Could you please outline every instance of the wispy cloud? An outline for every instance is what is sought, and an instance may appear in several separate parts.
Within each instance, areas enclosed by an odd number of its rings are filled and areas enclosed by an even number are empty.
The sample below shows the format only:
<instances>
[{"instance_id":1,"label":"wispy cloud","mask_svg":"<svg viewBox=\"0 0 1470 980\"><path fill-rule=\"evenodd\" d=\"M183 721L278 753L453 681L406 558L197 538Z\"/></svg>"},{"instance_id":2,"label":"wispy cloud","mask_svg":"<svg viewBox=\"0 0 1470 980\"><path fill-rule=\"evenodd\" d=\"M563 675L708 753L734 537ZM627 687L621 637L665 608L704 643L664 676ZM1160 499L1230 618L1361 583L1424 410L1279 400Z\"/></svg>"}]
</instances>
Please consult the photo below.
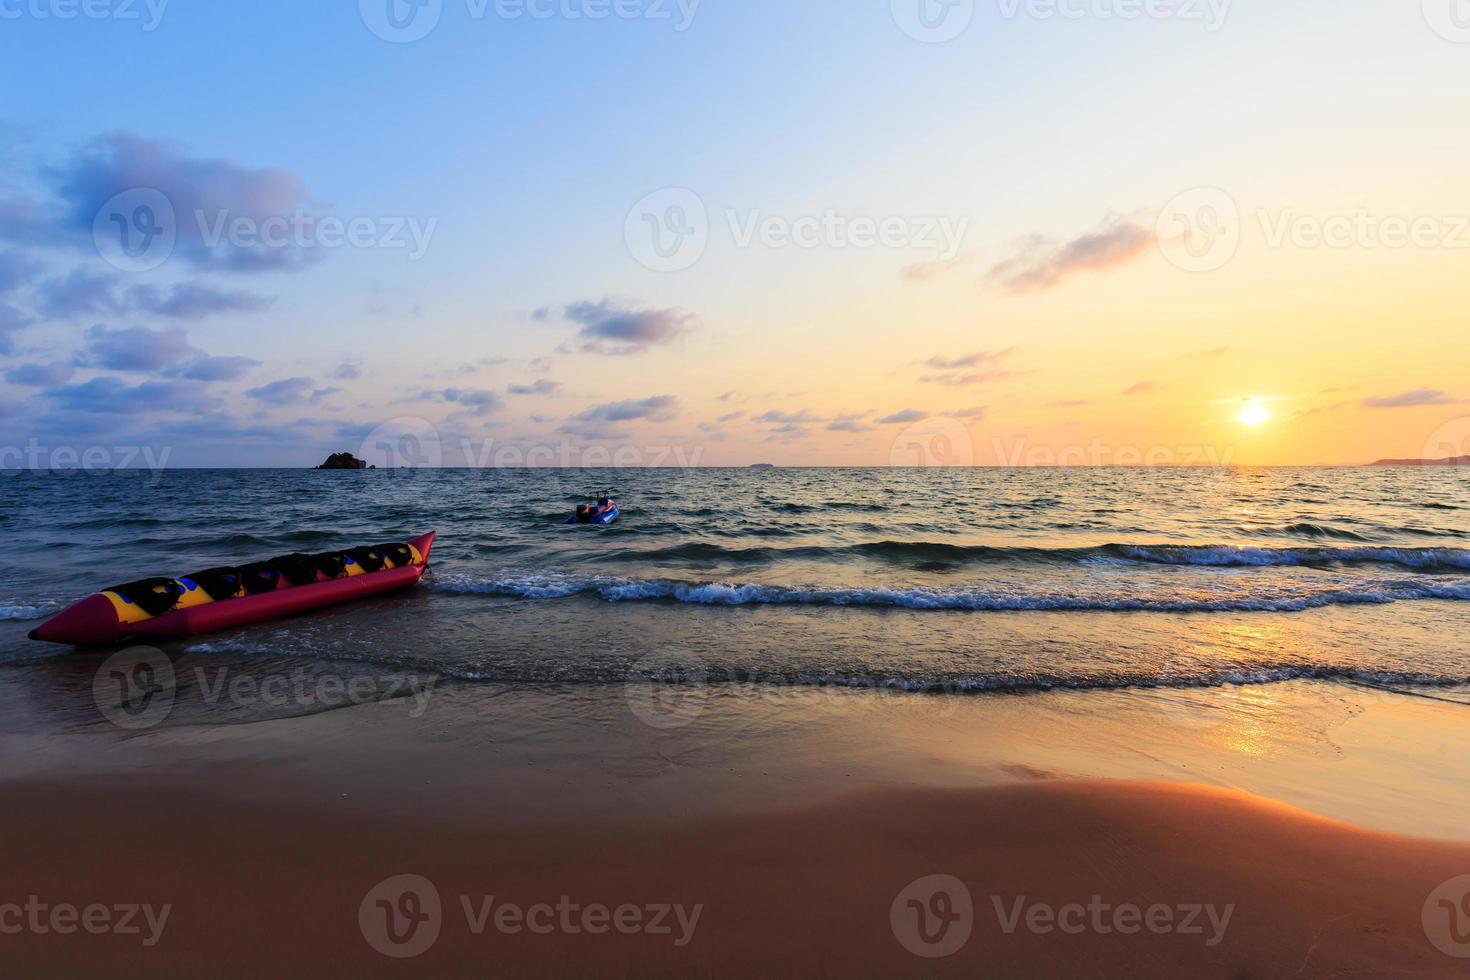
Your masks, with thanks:
<instances>
[{"instance_id":1,"label":"wispy cloud","mask_svg":"<svg viewBox=\"0 0 1470 980\"><path fill-rule=\"evenodd\" d=\"M922 421L930 417L930 413L924 411L912 409L906 409L875 420L880 425L906 424Z\"/></svg>"},{"instance_id":2,"label":"wispy cloud","mask_svg":"<svg viewBox=\"0 0 1470 980\"><path fill-rule=\"evenodd\" d=\"M1365 398L1362 402L1363 407L1371 409L1382 409L1448 405L1465 403L1465 399L1454 397L1439 389L1420 388L1389 396Z\"/></svg>"},{"instance_id":3,"label":"wispy cloud","mask_svg":"<svg viewBox=\"0 0 1470 980\"><path fill-rule=\"evenodd\" d=\"M988 279L999 287L1013 293L1046 291L1060 285L1081 272L1099 272L1124 266L1144 254L1154 242L1154 233L1142 225L1120 216L1110 216L1096 229L1059 244L1039 234L1029 236L1016 243L1012 256L992 266Z\"/></svg>"},{"instance_id":4,"label":"wispy cloud","mask_svg":"<svg viewBox=\"0 0 1470 980\"><path fill-rule=\"evenodd\" d=\"M1124 396L1134 396L1142 394L1152 393L1160 389L1159 383L1153 381L1141 381L1130 386L1124 389L1120 394Z\"/></svg>"}]
</instances>

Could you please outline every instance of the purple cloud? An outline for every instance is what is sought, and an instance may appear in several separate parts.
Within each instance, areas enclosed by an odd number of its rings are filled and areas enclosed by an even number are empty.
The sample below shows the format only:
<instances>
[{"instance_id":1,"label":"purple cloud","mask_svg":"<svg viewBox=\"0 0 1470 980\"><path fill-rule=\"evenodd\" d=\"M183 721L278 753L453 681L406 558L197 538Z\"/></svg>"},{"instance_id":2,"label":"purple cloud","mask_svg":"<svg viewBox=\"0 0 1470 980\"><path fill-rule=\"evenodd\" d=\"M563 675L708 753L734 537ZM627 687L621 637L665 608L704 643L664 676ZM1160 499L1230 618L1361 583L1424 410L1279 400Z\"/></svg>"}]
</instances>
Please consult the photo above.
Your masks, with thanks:
<instances>
[{"instance_id":1,"label":"purple cloud","mask_svg":"<svg viewBox=\"0 0 1470 980\"><path fill-rule=\"evenodd\" d=\"M906 424L922 421L930 417L929 413L920 410L906 409L876 420L879 425Z\"/></svg>"},{"instance_id":2,"label":"purple cloud","mask_svg":"<svg viewBox=\"0 0 1470 980\"><path fill-rule=\"evenodd\" d=\"M611 355L627 355L643 353L652 347L670 344L693 329L698 323L697 317L672 309L652 310L630 310L617 305L611 300L605 299L597 303L585 301L568 305L563 312L566 319L581 326L582 350L592 353Z\"/></svg>"},{"instance_id":3,"label":"purple cloud","mask_svg":"<svg viewBox=\"0 0 1470 980\"><path fill-rule=\"evenodd\" d=\"M139 284L128 291L127 299L132 310L171 318L195 321L217 314L239 312L257 312L269 307L271 300L245 291L220 290L201 283L184 283L175 285L166 293L156 287Z\"/></svg>"},{"instance_id":4,"label":"purple cloud","mask_svg":"<svg viewBox=\"0 0 1470 980\"><path fill-rule=\"evenodd\" d=\"M278 247L264 241L232 242L224 232L229 223L244 218L255 228L263 228L269 219L289 221L304 211L309 196L301 178L285 170L246 167L226 158L193 158L169 141L147 139L130 133L114 131L84 146L71 160L42 172L66 209L60 224L72 234L90 236L94 221L101 208L117 194L146 188L158 191L171 203L176 236L175 255L197 266L240 272L299 268L309 261L310 252L291 244Z\"/></svg>"},{"instance_id":5,"label":"purple cloud","mask_svg":"<svg viewBox=\"0 0 1470 980\"><path fill-rule=\"evenodd\" d=\"M293 377L272 382L246 391L247 396L270 405L286 405L297 404L308 400L311 396L316 383L311 377Z\"/></svg>"},{"instance_id":6,"label":"purple cloud","mask_svg":"<svg viewBox=\"0 0 1470 980\"><path fill-rule=\"evenodd\" d=\"M672 420L677 415L678 399L673 396L664 395L637 400L628 400L595 406L573 417L577 421L614 423L640 420L660 422Z\"/></svg>"},{"instance_id":7,"label":"purple cloud","mask_svg":"<svg viewBox=\"0 0 1470 980\"><path fill-rule=\"evenodd\" d=\"M1465 399L1456 398L1438 389L1419 388L1390 396L1365 398L1362 402L1363 407L1371 409L1381 409L1448 405L1464 403Z\"/></svg>"},{"instance_id":8,"label":"purple cloud","mask_svg":"<svg viewBox=\"0 0 1470 980\"><path fill-rule=\"evenodd\" d=\"M980 351L952 358L941 356L935 356L924 362L928 367L940 370L951 370L974 367L984 364L996 364L1009 358L1017 352L1017 348L1013 347L996 351Z\"/></svg>"},{"instance_id":9,"label":"purple cloud","mask_svg":"<svg viewBox=\"0 0 1470 980\"><path fill-rule=\"evenodd\" d=\"M509 395L522 396L553 396L561 389L559 383L546 379L541 379L529 385L511 385L508 389Z\"/></svg>"},{"instance_id":10,"label":"purple cloud","mask_svg":"<svg viewBox=\"0 0 1470 980\"><path fill-rule=\"evenodd\" d=\"M88 344L81 358L83 364L109 370L155 372L176 366L187 359L198 357L203 353L188 343L186 331L180 329L154 330L144 327L111 329L98 325L87 330Z\"/></svg>"},{"instance_id":11,"label":"purple cloud","mask_svg":"<svg viewBox=\"0 0 1470 980\"><path fill-rule=\"evenodd\" d=\"M991 282L1008 291L1018 293L1045 291L1055 287L1082 271L1103 271L1123 266L1144 254L1155 241L1151 230L1131 221L1115 216L1106 219L1099 228L1059 245L1040 235L1032 235L1016 243L1014 256L993 265L988 275Z\"/></svg>"},{"instance_id":12,"label":"purple cloud","mask_svg":"<svg viewBox=\"0 0 1470 980\"><path fill-rule=\"evenodd\" d=\"M253 358L234 356L205 356L183 366L179 373L184 378L203 381L226 381L237 380L254 368L259 367L261 363Z\"/></svg>"},{"instance_id":13,"label":"purple cloud","mask_svg":"<svg viewBox=\"0 0 1470 980\"><path fill-rule=\"evenodd\" d=\"M66 362L58 361L49 363L32 363L22 364L8 370L4 376L10 383L23 386L47 388L62 384L70 380L74 373L74 367Z\"/></svg>"},{"instance_id":14,"label":"purple cloud","mask_svg":"<svg viewBox=\"0 0 1470 980\"><path fill-rule=\"evenodd\" d=\"M1159 385L1153 381L1143 381L1128 387L1120 393L1124 396L1133 396L1141 394L1151 393L1159 389Z\"/></svg>"},{"instance_id":15,"label":"purple cloud","mask_svg":"<svg viewBox=\"0 0 1470 980\"><path fill-rule=\"evenodd\" d=\"M65 409L87 413L130 414L157 412L180 414L204 414L217 410L221 404L220 400L209 395L201 383L189 381L147 381L133 387L117 377L102 376L81 384L58 387L46 393Z\"/></svg>"}]
</instances>

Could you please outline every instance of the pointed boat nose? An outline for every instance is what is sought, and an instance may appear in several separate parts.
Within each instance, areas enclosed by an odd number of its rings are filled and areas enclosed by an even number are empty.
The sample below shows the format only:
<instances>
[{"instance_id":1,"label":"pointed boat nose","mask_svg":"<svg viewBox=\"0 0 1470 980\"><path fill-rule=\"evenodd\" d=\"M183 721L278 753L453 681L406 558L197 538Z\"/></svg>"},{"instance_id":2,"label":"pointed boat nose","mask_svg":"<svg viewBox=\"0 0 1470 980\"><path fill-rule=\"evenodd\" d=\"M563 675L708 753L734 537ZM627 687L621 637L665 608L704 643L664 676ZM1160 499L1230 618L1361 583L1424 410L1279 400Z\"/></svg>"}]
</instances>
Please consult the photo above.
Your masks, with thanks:
<instances>
[{"instance_id":1,"label":"pointed boat nose","mask_svg":"<svg viewBox=\"0 0 1470 980\"><path fill-rule=\"evenodd\" d=\"M428 563L430 553L437 532L431 532L429 533L409 540L407 543L416 549L422 558L424 564Z\"/></svg>"},{"instance_id":2,"label":"pointed boat nose","mask_svg":"<svg viewBox=\"0 0 1470 980\"><path fill-rule=\"evenodd\" d=\"M118 640L120 624L113 603L104 595L94 594L69 607L29 633L29 639L82 646L106 644Z\"/></svg>"}]
</instances>

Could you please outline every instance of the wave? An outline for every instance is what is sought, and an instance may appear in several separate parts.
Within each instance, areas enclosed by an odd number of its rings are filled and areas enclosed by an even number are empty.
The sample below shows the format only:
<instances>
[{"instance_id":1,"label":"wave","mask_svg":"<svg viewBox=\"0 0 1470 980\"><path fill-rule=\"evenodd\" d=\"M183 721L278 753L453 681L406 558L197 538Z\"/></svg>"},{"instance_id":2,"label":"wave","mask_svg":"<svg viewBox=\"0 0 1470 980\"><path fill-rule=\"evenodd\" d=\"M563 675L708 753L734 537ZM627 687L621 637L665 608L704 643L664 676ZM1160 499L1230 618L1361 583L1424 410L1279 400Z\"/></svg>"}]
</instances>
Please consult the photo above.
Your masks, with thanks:
<instances>
[{"instance_id":1,"label":"wave","mask_svg":"<svg viewBox=\"0 0 1470 980\"><path fill-rule=\"evenodd\" d=\"M892 540L839 546L763 547L735 548L708 542L692 542L661 548L623 550L602 556L606 560L629 562L724 562L734 564L768 564L790 560L831 561L862 559L908 565L1009 563L1086 564L1123 562L1175 566L1224 567L1312 567L1366 565L1390 565L1426 572L1470 572L1470 549L1366 546L1328 547L1276 547L1158 544L1110 544L1092 547L1051 548L1018 546L960 545L940 542ZM1352 532L1336 531L1337 537L1355 536ZM1316 524L1291 526L1295 528L1317 528Z\"/></svg>"},{"instance_id":2,"label":"wave","mask_svg":"<svg viewBox=\"0 0 1470 980\"><path fill-rule=\"evenodd\" d=\"M1085 596L1062 593L1029 593L968 587L890 587L868 588L810 587L747 583L687 582L666 579L644 580L605 576L583 577L543 574L480 577L451 574L438 580L434 587L445 592L537 600L590 596L610 602L663 601L715 606L780 605L893 608L928 611L1298 612L1327 606L1377 604L1417 600L1470 600L1470 579L1435 581L1392 580L1326 587L1307 592L1282 589L1217 598L1163 594Z\"/></svg>"},{"instance_id":3,"label":"wave","mask_svg":"<svg viewBox=\"0 0 1470 980\"><path fill-rule=\"evenodd\" d=\"M59 610L60 606L54 603L40 604L25 604L0 605L0 621L33 620L42 619Z\"/></svg>"}]
</instances>

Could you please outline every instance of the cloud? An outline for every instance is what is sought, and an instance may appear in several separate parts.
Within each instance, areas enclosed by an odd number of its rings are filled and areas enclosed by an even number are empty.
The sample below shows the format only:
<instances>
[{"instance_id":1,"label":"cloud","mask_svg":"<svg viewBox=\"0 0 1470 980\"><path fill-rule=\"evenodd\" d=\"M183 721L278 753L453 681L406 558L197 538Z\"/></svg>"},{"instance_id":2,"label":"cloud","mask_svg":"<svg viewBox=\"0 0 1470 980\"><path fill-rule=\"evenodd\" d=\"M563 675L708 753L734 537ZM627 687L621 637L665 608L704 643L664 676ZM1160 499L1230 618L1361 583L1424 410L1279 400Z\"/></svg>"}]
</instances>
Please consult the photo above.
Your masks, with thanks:
<instances>
[{"instance_id":1,"label":"cloud","mask_svg":"<svg viewBox=\"0 0 1470 980\"><path fill-rule=\"evenodd\" d=\"M952 358L941 356L933 357L924 362L926 366L940 370L951 370L974 367L984 364L994 364L1005 360L1017 353L1017 348L1013 347L996 351L980 351Z\"/></svg>"},{"instance_id":2,"label":"cloud","mask_svg":"<svg viewBox=\"0 0 1470 980\"><path fill-rule=\"evenodd\" d=\"M1032 235L1018 242L1013 256L993 265L988 275L991 282L1012 293L1040 292L1054 288L1080 272L1087 271L1099 272L1123 266L1144 254L1154 242L1153 231L1120 216L1110 216L1096 229L1060 245L1040 235Z\"/></svg>"},{"instance_id":3,"label":"cloud","mask_svg":"<svg viewBox=\"0 0 1470 980\"><path fill-rule=\"evenodd\" d=\"M1155 381L1143 381L1130 386L1122 391L1120 395L1127 396L1133 396L1141 394L1151 393L1158 390L1160 386Z\"/></svg>"},{"instance_id":4,"label":"cloud","mask_svg":"<svg viewBox=\"0 0 1470 980\"><path fill-rule=\"evenodd\" d=\"M1215 348L1192 352L1185 356L1196 358L1207 359L1219 358L1229 352L1230 348L1227 345Z\"/></svg>"},{"instance_id":5,"label":"cloud","mask_svg":"<svg viewBox=\"0 0 1470 980\"><path fill-rule=\"evenodd\" d=\"M1082 407L1093 403L1089 400L1085 400L1077 399L1075 400L1062 400L1052 401L1047 403L1047 407L1059 407L1063 408Z\"/></svg>"},{"instance_id":6,"label":"cloud","mask_svg":"<svg viewBox=\"0 0 1470 980\"><path fill-rule=\"evenodd\" d=\"M296 404L309 400L315 388L316 382L311 377L293 377L272 382L247 390L246 394L252 398L270 405L287 405Z\"/></svg>"},{"instance_id":7,"label":"cloud","mask_svg":"<svg viewBox=\"0 0 1470 980\"><path fill-rule=\"evenodd\" d=\"M222 404L220 400L208 394L204 385L197 382L173 380L149 381L133 386L116 377L102 376L81 384L59 387L45 393L66 409L87 413L132 414L159 412L182 414L204 414L217 410Z\"/></svg>"},{"instance_id":8,"label":"cloud","mask_svg":"<svg viewBox=\"0 0 1470 980\"><path fill-rule=\"evenodd\" d=\"M0 355L10 355L14 350L13 334L32 324L34 321L17 308L0 302Z\"/></svg>"},{"instance_id":9,"label":"cloud","mask_svg":"<svg viewBox=\"0 0 1470 980\"><path fill-rule=\"evenodd\" d=\"M223 290L199 283L175 284L167 293L151 285L138 285L127 291L128 306L134 311L183 320L197 321L212 315L237 312L258 312L270 306L271 300L248 292Z\"/></svg>"},{"instance_id":10,"label":"cloud","mask_svg":"<svg viewBox=\"0 0 1470 980\"><path fill-rule=\"evenodd\" d=\"M733 390L725 392L717 397L717 400L723 402L728 402L738 397L738 392Z\"/></svg>"},{"instance_id":11,"label":"cloud","mask_svg":"<svg viewBox=\"0 0 1470 980\"><path fill-rule=\"evenodd\" d=\"M1419 388L1390 396L1365 398L1362 402L1363 408L1378 409L1450 405L1463 403L1466 399L1456 398L1438 389Z\"/></svg>"},{"instance_id":12,"label":"cloud","mask_svg":"<svg viewBox=\"0 0 1470 980\"><path fill-rule=\"evenodd\" d=\"M906 409L876 420L877 424L882 425L905 424L922 421L930 417L929 413L920 410Z\"/></svg>"},{"instance_id":13,"label":"cloud","mask_svg":"<svg viewBox=\"0 0 1470 980\"><path fill-rule=\"evenodd\" d=\"M504 407L504 400L497 392L486 389L449 388L437 390L431 390L424 392L422 397L433 399L435 398L462 406L476 416L484 416L498 411Z\"/></svg>"},{"instance_id":14,"label":"cloud","mask_svg":"<svg viewBox=\"0 0 1470 980\"><path fill-rule=\"evenodd\" d=\"M858 420L847 418L841 418L833 421L826 426L827 431L857 433L875 431L874 427Z\"/></svg>"},{"instance_id":15,"label":"cloud","mask_svg":"<svg viewBox=\"0 0 1470 980\"><path fill-rule=\"evenodd\" d=\"M47 388L62 384L70 380L74 373L74 368L70 363L59 361L44 364L38 363L22 364L8 370L5 375L7 381L13 384L24 386Z\"/></svg>"},{"instance_id":16,"label":"cloud","mask_svg":"<svg viewBox=\"0 0 1470 980\"><path fill-rule=\"evenodd\" d=\"M949 373L937 375L924 375L919 378L920 383L945 385L959 387L980 384L998 380L1021 377L1023 372L1007 370L988 370L988 371L960 373Z\"/></svg>"},{"instance_id":17,"label":"cloud","mask_svg":"<svg viewBox=\"0 0 1470 980\"><path fill-rule=\"evenodd\" d=\"M576 421L589 422L606 422L613 423L640 420L660 422L676 418L679 400L674 396L664 395L637 400L627 400L595 406L573 417Z\"/></svg>"},{"instance_id":18,"label":"cloud","mask_svg":"<svg viewBox=\"0 0 1470 980\"><path fill-rule=\"evenodd\" d=\"M111 329L98 325L87 330L87 345L81 359L85 365L110 370L156 372L179 365L184 360L199 357L203 352L189 345L186 331L180 329L154 330L144 327Z\"/></svg>"},{"instance_id":19,"label":"cloud","mask_svg":"<svg viewBox=\"0 0 1470 980\"><path fill-rule=\"evenodd\" d=\"M344 362L335 369L331 375L333 379L340 380L354 380L361 377L361 372L359 367L355 364L351 362Z\"/></svg>"},{"instance_id":20,"label":"cloud","mask_svg":"<svg viewBox=\"0 0 1470 980\"><path fill-rule=\"evenodd\" d=\"M548 396L555 395L560 389L560 384L547 379L541 379L529 385L511 385L508 389L508 394L516 396Z\"/></svg>"},{"instance_id":21,"label":"cloud","mask_svg":"<svg viewBox=\"0 0 1470 980\"><path fill-rule=\"evenodd\" d=\"M724 424L740 420L745 417L746 412L742 411L736 411L721 416L716 419L717 422Z\"/></svg>"},{"instance_id":22,"label":"cloud","mask_svg":"<svg viewBox=\"0 0 1470 980\"><path fill-rule=\"evenodd\" d=\"M980 420L987 416L989 410L989 406L975 406L968 408L962 409L952 413L956 418Z\"/></svg>"},{"instance_id":23,"label":"cloud","mask_svg":"<svg viewBox=\"0 0 1470 980\"><path fill-rule=\"evenodd\" d=\"M815 415L806 409L796 413L783 412L774 410L766 412L753 418L753 422L761 424L772 424L795 425L824 422L828 420Z\"/></svg>"},{"instance_id":24,"label":"cloud","mask_svg":"<svg viewBox=\"0 0 1470 980\"><path fill-rule=\"evenodd\" d=\"M67 275L51 278L39 285L36 294L36 307L44 317L58 319L119 313L124 309L114 294L115 276L90 272L82 268L77 268Z\"/></svg>"},{"instance_id":25,"label":"cloud","mask_svg":"<svg viewBox=\"0 0 1470 980\"><path fill-rule=\"evenodd\" d=\"M15 249L0 250L0 296L8 293L29 282L42 268L41 264L28 254Z\"/></svg>"},{"instance_id":26,"label":"cloud","mask_svg":"<svg viewBox=\"0 0 1470 980\"><path fill-rule=\"evenodd\" d=\"M940 277L967 264L969 260L967 256L960 256L949 260L939 259L919 262L908 265L901 270L901 277L905 282L916 283L931 281Z\"/></svg>"},{"instance_id":27,"label":"cloud","mask_svg":"<svg viewBox=\"0 0 1470 980\"><path fill-rule=\"evenodd\" d=\"M310 261L314 252L289 244L279 247L262 240L251 242L231 241L228 235L215 236L224 224L244 218L260 229L269 219L288 220L305 213L309 193L299 176L281 169L246 167L228 159L191 157L170 141L148 139L128 132L107 133L81 148L71 159L42 173L65 208L57 223L77 239L90 239L95 217L106 203L120 193L145 188L160 192L172 207L176 237L174 255L196 266L238 272L296 269Z\"/></svg>"},{"instance_id":28,"label":"cloud","mask_svg":"<svg viewBox=\"0 0 1470 980\"><path fill-rule=\"evenodd\" d=\"M238 356L205 356L184 365L179 372L180 376L189 379L204 381L226 381L237 380L254 368L260 366L261 362L251 358Z\"/></svg>"},{"instance_id":29,"label":"cloud","mask_svg":"<svg viewBox=\"0 0 1470 980\"><path fill-rule=\"evenodd\" d=\"M592 353L611 355L627 355L643 353L653 347L672 343L692 330L698 323L697 317L672 309L631 310L618 306L609 298L597 303L585 301L568 305L563 312L566 319L581 326L578 336L582 339L582 350Z\"/></svg>"}]
</instances>

